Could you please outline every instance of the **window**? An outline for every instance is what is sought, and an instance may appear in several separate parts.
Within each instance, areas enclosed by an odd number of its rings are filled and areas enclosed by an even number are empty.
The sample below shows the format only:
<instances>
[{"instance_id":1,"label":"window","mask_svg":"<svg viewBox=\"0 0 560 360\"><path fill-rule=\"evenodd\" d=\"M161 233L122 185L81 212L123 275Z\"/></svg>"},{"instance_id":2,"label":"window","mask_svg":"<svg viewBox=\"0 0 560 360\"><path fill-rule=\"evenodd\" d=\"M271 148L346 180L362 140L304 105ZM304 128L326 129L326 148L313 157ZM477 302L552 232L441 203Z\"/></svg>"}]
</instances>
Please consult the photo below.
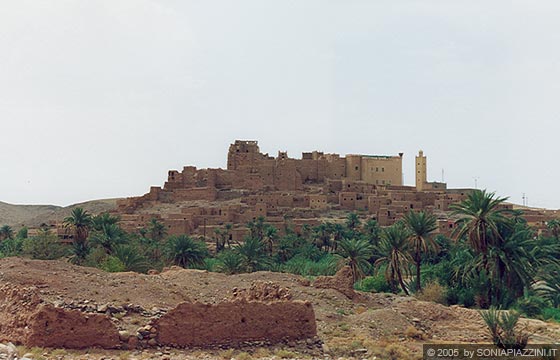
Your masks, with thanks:
<instances>
[{"instance_id":1,"label":"window","mask_svg":"<svg viewBox=\"0 0 560 360\"><path fill-rule=\"evenodd\" d=\"M355 166L355 167L356 172L359 168L358 166Z\"/></svg>"},{"instance_id":2,"label":"window","mask_svg":"<svg viewBox=\"0 0 560 360\"><path fill-rule=\"evenodd\" d=\"M379 168L377 166L376 168L376 172L379 172Z\"/></svg>"},{"instance_id":3,"label":"window","mask_svg":"<svg viewBox=\"0 0 560 360\"><path fill-rule=\"evenodd\" d=\"M381 171L384 172L384 168L382 166Z\"/></svg>"}]
</instances>

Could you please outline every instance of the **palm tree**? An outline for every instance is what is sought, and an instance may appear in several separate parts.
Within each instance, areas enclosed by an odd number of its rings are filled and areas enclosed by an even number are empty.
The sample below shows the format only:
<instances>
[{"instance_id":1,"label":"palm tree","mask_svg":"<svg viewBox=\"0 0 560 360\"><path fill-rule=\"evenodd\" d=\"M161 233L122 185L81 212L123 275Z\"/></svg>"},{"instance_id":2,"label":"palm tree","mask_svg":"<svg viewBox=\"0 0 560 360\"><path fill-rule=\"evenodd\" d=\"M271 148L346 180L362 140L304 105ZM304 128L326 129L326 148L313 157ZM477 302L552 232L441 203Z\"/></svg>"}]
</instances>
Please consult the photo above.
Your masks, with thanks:
<instances>
[{"instance_id":1,"label":"palm tree","mask_svg":"<svg viewBox=\"0 0 560 360\"><path fill-rule=\"evenodd\" d=\"M394 292L396 292L395 282L398 282L406 295L410 295L404 283L403 277L410 275L410 265L413 261L409 253L409 247L410 243L408 241L410 234L401 222L398 222L393 225L384 229L382 233L382 238L379 245L378 250L380 254L380 258L376 260L374 264L377 269L384 265L385 267L385 277Z\"/></svg>"},{"instance_id":2,"label":"palm tree","mask_svg":"<svg viewBox=\"0 0 560 360\"><path fill-rule=\"evenodd\" d=\"M437 245L431 236L433 232L437 229L436 217L423 211L419 212L410 211L403 216L404 223L410 234L409 240L411 243L414 254L414 259L416 267L416 291L421 292L421 268L422 254L437 249Z\"/></svg>"},{"instance_id":3,"label":"palm tree","mask_svg":"<svg viewBox=\"0 0 560 360\"><path fill-rule=\"evenodd\" d=\"M230 247L231 249L231 245L230 240L232 236L231 232L233 228L233 225L230 223L229 223L225 225L224 229L226 237L226 243L229 249Z\"/></svg>"},{"instance_id":4,"label":"palm tree","mask_svg":"<svg viewBox=\"0 0 560 360\"><path fill-rule=\"evenodd\" d=\"M75 243L86 243L90 230L93 224L92 217L87 211L82 208L78 207L73 209L70 216L64 219L64 225L72 230L73 234L73 239Z\"/></svg>"},{"instance_id":5,"label":"palm tree","mask_svg":"<svg viewBox=\"0 0 560 360\"><path fill-rule=\"evenodd\" d=\"M331 232L333 236L331 250L336 251L338 247L339 242L344 238L346 237L346 229L342 224L338 223L334 223L332 226Z\"/></svg>"},{"instance_id":6,"label":"palm tree","mask_svg":"<svg viewBox=\"0 0 560 360\"><path fill-rule=\"evenodd\" d=\"M218 263L217 267L218 271L225 273L229 275L238 273L242 272L243 266L243 259L240 254L230 249L228 249L221 252L218 257Z\"/></svg>"},{"instance_id":7,"label":"palm tree","mask_svg":"<svg viewBox=\"0 0 560 360\"><path fill-rule=\"evenodd\" d=\"M270 257L271 255L272 257L274 244L277 240L278 234L278 230L273 226L269 226L271 225L265 227L264 233L264 237L263 239L268 246L268 250Z\"/></svg>"},{"instance_id":8,"label":"palm tree","mask_svg":"<svg viewBox=\"0 0 560 360\"><path fill-rule=\"evenodd\" d=\"M451 205L453 215L459 217L456 221L457 227L457 239L465 238L475 254L480 255L480 269L490 275L490 266L488 258L490 245L501 248L504 241L499 230L499 226L507 226L508 220L504 215L510 212L501 206L508 198L498 198L493 192L489 193L484 190L473 190L465 200L460 203ZM494 290L491 283L487 288L487 303L491 302L493 298ZM505 269L498 269L498 273L503 273Z\"/></svg>"},{"instance_id":9,"label":"palm tree","mask_svg":"<svg viewBox=\"0 0 560 360\"><path fill-rule=\"evenodd\" d=\"M101 231L104 225L116 225L120 221L120 217L118 216L114 216L106 212L92 217L92 228L95 230Z\"/></svg>"},{"instance_id":10,"label":"palm tree","mask_svg":"<svg viewBox=\"0 0 560 360\"><path fill-rule=\"evenodd\" d=\"M547 222L547 227L550 232L555 239L558 240L560 239L560 222L558 219L554 219Z\"/></svg>"},{"instance_id":11,"label":"palm tree","mask_svg":"<svg viewBox=\"0 0 560 360\"><path fill-rule=\"evenodd\" d=\"M321 249L328 251L331 241L331 237L330 228L329 224L325 223L321 223L321 224L315 227L314 226L313 232L315 240L315 244Z\"/></svg>"},{"instance_id":12,"label":"palm tree","mask_svg":"<svg viewBox=\"0 0 560 360\"><path fill-rule=\"evenodd\" d=\"M354 231L360 226L360 220L357 214L353 212L347 215L346 222L346 226L349 230Z\"/></svg>"},{"instance_id":13,"label":"palm tree","mask_svg":"<svg viewBox=\"0 0 560 360\"><path fill-rule=\"evenodd\" d=\"M158 220L158 219L154 217L149 221L148 226L148 230L149 236L152 241L157 242L161 241L166 236L167 232L164 224L159 221Z\"/></svg>"},{"instance_id":14,"label":"palm tree","mask_svg":"<svg viewBox=\"0 0 560 360\"><path fill-rule=\"evenodd\" d=\"M339 247L338 254L347 260L352 271L353 283L363 278L364 275L370 267L368 260L370 258L374 248L364 239L357 239L345 239L340 242Z\"/></svg>"},{"instance_id":15,"label":"palm tree","mask_svg":"<svg viewBox=\"0 0 560 360\"><path fill-rule=\"evenodd\" d=\"M194 240L186 235L179 235L177 236L171 236L167 239L166 248L166 252L169 259L176 265L186 268L190 266L202 264L204 259L209 254L205 242Z\"/></svg>"},{"instance_id":16,"label":"palm tree","mask_svg":"<svg viewBox=\"0 0 560 360\"><path fill-rule=\"evenodd\" d=\"M532 250L538 247L537 243L533 237L533 230L522 224L518 224L511 230L504 231L503 238L504 240L501 246L491 246L489 252L489 258L493 260L489 262L489 271L490 279L494 281L496 301L501 303L502 301L500 288L504 287L510 291L516 297L522 296L525 290L533 283L538 267L546 262L548 256L544 254L538 257L535 254Z\"/></svg>"},{"instance_id":17,"label":"palm tree","mask_svg":"<svg viewBox=\"0 0 560 360\"><path fill-rule=\"evenodd\" d=\"M262 269L266 268L270 261L269 257L266 254L264 244L257 238L249 237L246 238L244 243L236 248L237 253L241 255L243 262L244 267L246 268L248 272L253 272Z\"/></svg>"},{"instance_id":18,"label":"palm tree","mask_svg":"<svg viewBox=\"0 0 560 360\"><path fill-rule=\"evenodd\" d=\"M146 258L140 254L140 252L134 247L130 245L115 245L113 254L124 266L124 271L145 272L149 269L149 265Z\"/></svg>"},{"instance_id":19,"label":"palm tree","mask_svg":"<svg viewBox=\"0 0 560 360\"><path fill-rule=\"evenodd\" d=\"M458 227L457 238L465 237L474 251L483 254L487 253L489 245L493 244L497 244L502 240L498 229L498 225L507 223L507 219L504 215L510 211L500 207L508 198L497 198L494 193L487 193L486 190L473 190L465 200L460 203L450 205L454 215L459 217L456 221Z\"/></svg>"},{"instance_id":20,"label":"palm tree","mask_svg":"<svg viewBox=\"0 0 560 360\"><path fill-rule=\"evenodd\" d=\"M73 209L70 216L64 219L64 226L71 229L73 236L73 251L74 255L72 261L77 264L82 263L89 252L88 238L90 230L92 226L92 216L87 211L79 207Z\"/></svg>"},{"instance_id":21,"label":"palm tree","mask_svg":"<svg viewBox=\"0 0 560 360\"><path fill-rule=\"evenodd\" d=\"M214 228L215 248L215 253L217 254L224 249L226 240L226 233L218 228Z\"/></svg>"},{"instance_id":22,"label":"palm tree","mask_svg":"<svg viewBox=\"0 0 560 360\"><path fill-rule=\"evenodd\" d=\"M264 236L265 226L265 222L264 224L265 219L263 216L259 216L256 220L251 221L247 223L247 227L248 227L250 232L250 236L253 238L258 238L256 239L262 240Z\"/></svg>"},{"instance_id":23,"label":"palm tree","mask_svg":"<svg viewBox=\"0 0 560 360\"><path fill-rule=\"evenodd\" d=\"M92 243L97 244L104 248L107 254L111 254L116 244L117 245L126 242L125 233L117 224L109 222L102 224L100 229L93 232L90 238Z\"/></svg>"},{"instance_id":24,"label":"palm tree","mask_svg":"<svg viewBox=\"0 0 560 360\"><path fill-rule=\"evenodd\" d=\"M378 222L374 219L370 219L365 223L363 231L364 234L367 238L370 244L374 245L372 246L377 246L379 241L380 235L380 228Z\"/></svg>"},{"instance_id":25,"label":"palm tree","mask_svg":"<svg viewBox=\"0 0 560 360\"><path fill-rule=\"evenodd\" d=\"M9 240L13 239L13 237L14 233L12 228L8 225L3 225L0 229L0 240Z\"/></svg>"}]
</instances>

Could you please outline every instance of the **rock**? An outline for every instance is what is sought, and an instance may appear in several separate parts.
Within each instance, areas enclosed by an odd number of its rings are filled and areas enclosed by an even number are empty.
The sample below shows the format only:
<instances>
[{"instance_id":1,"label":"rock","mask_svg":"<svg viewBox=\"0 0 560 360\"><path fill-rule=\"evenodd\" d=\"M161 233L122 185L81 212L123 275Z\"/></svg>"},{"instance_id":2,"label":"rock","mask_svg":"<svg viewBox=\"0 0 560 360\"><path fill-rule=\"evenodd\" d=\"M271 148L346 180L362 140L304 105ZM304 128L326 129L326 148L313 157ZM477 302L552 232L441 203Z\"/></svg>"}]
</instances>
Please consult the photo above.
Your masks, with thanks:
<instances>
[{"instance_id":1,"label":"rock","mask_svg":"<svg viewBox=\"0 0 560 360\"><path fill-rule=\"evenodd\" d=\"M109 308L107 304L104 304L97 307L97 312L102 313L103 313L107 312L108 308Z\"/></svg>"},{"instance_id":2,"label":"rock","mask_svg":"<svg viewBox=\"0 0 560 360\"><path fill-rule=\"evenodd\" d=\"M368 351L368 349L364 348L359 348L361 349L356 349L351 352L354 354L366 354Z\"/></svg>"},{"instance_id":3,"label":"rock","mask_svg":"<svg viewBox=\"0 0 560 360\"><path fill-rule=\"evenodd\" d=\"M121 341L126 342L128 341L130 337L130 333L127 331L126 331L122 330L124 331L119 331L119 337Z\"/></svg>"},{"instance_id":4,"label":"rock","mask_svg":"<svg viewBox=\"0 0 560 360\"><path fill-rule=\"evenodd\" d=\"M131 349L135 349L138 345L138 339L136 337L132 336L128 338L128 348Z\"/></svg>"},{"instance_id":5,"label":"rock","mask_svg":"<svg viewBox=\"0 0 560 360\"><path fill-rule=\"evenodd\" d=\"M9 342L8 344L0 344L0 355L5 355L5 359L11 360L15 358L17 353L17 349L13 343Z\"/></svg>"},{"instance_id":6,"label":"rock","mask_svg":"<svg viewBox=\"0 0 560 360\"><path fill-rule=\"evenodd\" d=\"M150 346L157 346L158 344L157 340L154 338L150 338L152 339L148 340L147 344Z\"/></svg>"}]
</instances>

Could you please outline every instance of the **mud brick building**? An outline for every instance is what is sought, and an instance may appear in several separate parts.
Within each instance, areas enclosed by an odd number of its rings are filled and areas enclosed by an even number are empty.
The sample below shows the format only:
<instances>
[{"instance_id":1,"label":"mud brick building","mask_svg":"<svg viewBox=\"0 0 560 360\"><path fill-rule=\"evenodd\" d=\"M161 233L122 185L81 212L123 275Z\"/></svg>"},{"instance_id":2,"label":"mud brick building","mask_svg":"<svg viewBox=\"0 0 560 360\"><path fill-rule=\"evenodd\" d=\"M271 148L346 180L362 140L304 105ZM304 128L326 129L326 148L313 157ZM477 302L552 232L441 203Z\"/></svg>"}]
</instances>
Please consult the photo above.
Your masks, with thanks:
<instances>
[{"instance_id":1,"label":"mud brick building","mask_svg":"<svg viewBox=\"0 0 560 360\"><path fill-rule=\"evenodd\" d=\"M326 220L332 221L343 220L346 211L356 211L365 216L376 219L382 227L391 225L409 210L426 210L437 214L440 232L447 234L453 230L453 222L449 218L447 211L450 205L460 201L468 195L470 189L448 189L445 183L427 182L427 160L421 150L415 159L416 179L415 186L404 186L402 177L403 152L394 156L353 154L344 156L316 151L302 153L301 158L290 158L287 152L279 151L276 157L261 152L257 141L236 140L229 148L226 169L198 169L193 166L185 166L181 171L170 170L163 187L151 187L149 192L142 196L119 200L117 211L121 215L123 227L130 232L143 228L153 216L166 224L169 235L186 234L211 237L216 229L224 229L225 224L231 224L227 236L234 241L242 240L247 232L245 223L262 216L281 231L289 224L298 231L305 225L314 226Z\"/></svg>"}]
</instances>

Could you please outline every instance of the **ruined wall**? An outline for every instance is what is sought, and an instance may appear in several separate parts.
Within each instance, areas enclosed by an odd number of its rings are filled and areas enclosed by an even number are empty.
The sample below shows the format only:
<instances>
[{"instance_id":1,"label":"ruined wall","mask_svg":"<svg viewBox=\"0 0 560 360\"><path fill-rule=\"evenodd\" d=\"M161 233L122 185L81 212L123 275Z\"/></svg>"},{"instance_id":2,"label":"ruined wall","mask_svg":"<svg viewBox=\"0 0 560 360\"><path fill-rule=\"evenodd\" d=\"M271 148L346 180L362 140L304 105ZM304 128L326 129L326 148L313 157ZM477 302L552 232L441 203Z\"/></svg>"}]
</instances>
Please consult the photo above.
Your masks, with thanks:
<instances>
[{"instance_id":1,"label":"ruined wall","mask_svg":"<svg viewBox=\"0 0 560 360\"><path fill-rule=\"evenodd\" d=\"M49 304L43 303L38 296L35 289L18 287L10 285L5 285L0 288L0 341L10 341L16 344L22 344L29 347L83 348L92 347L115 348L120 346L118 330L107 316L98 314L86 314L76 310L69 310L55 307Z\"/></svg>"},{"instance_id":2,"label":"ruined wall","mask_svg":"<svg viewBox=\"0 0 560 360\"><path fill-rule=\"evenodd\" d=\"M213 345L226 345L235 346L247 341L267 341L273 343L287 340L295 340L315 337L317 332L314 312L311 304L307 302L294 301L260 302L248 302L244 299L216 304L188 303L182 303L154 322L153 326L157 329L157 340L159 344L173 346L190 346L199 347Z\"/></svg>"},{"instance_id":3,"label":"ruined wall","mask_svg":"<svg viewBox=\"0 0 560 360\"><path fill-rule=\"evenodd\" d=\"M313 286L317 288L333 289L340 292L352 300L356 295L356 294L353 288L354 282L351 269L349 266L345 266L340 269L337 272L334 276L321 276L317 277L313 283Z\"/></svg>"}]
</instances>

